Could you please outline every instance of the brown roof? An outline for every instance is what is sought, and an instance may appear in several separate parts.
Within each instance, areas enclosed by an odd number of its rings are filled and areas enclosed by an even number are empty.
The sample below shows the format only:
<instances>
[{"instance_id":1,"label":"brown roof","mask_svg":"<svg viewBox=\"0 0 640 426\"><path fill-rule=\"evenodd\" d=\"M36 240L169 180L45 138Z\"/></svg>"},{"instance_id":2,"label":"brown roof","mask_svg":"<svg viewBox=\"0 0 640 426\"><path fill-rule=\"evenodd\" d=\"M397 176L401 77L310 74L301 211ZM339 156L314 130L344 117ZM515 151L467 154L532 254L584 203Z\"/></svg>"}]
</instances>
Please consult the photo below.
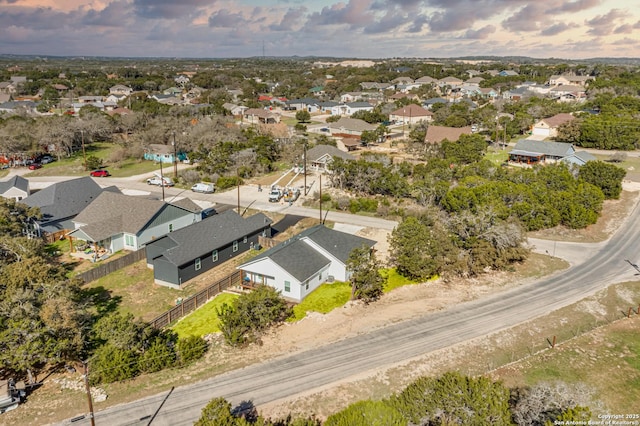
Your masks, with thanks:
<instances>
[{"instance_id":1,"label":"brown roof","mask_svg":"<svg viewBox=\"0 0 640 426\"><path fill-rule=\"evenodd\" d=\"M566 113L555 114L554 116L542 119L541 121L544 121L549 127L554 128L555 128L565 123L575 119L573 115Z\"/></svg>"},{"instance_id":2,"label":"brown roof","mask_svg":"<svg viewBox=\"0 0 640 426\"><path fill-rule=\"evenodd\" d=\"M471 127L469 126L458 128L451 127L437 126L432 125L428 127L425 138L425 143L437 143L441 142L445 139L452 141L457 141L461 135L466 134L472 134Z\"/></svg>"},{"instance_id":3,"label":"brown roof","mask_svg":"<svg viewBox=\"0 0 640 426\"><path fill-rule=\"evenodd\" d=\"M407 117L415 117L432 116L433 114L429 111L416 104L409 104L394 111L389 115L393 115Z\"/></svg>"}]
</instances>

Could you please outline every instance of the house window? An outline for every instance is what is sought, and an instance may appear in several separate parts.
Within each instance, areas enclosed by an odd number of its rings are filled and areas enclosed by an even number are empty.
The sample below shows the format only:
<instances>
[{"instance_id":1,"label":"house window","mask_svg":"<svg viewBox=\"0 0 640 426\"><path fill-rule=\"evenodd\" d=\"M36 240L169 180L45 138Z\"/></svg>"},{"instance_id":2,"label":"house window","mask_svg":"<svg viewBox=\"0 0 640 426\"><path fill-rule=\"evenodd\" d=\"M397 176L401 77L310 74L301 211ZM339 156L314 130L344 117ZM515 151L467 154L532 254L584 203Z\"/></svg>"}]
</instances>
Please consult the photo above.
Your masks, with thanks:
<instances>
[{"instance_id":1,"label":"house window","mask_svg":"<svg viewBox=\"0 0 640 426\"><path fill-rule=\"evenodd\" d=\"M309 290L309 284L307 281L306 286L306 290Z\"/></svg>"},{"instance_id":2,"label":"house window","mask_svg":"<svg viewBox=\"0 0 640 426\"><path fill-rule=\"evenodd\" d=\"M201 269L201 260L200 258L196 258L195 263L195 270L197 271Z\"/></svg>"},{"instance_id":3,"label":"house window","mask_svg":"<svg viewBox=\"0 0 640 426\"><path fill-rule=\"evenodd\" d=\"M318 279L321 283L322 279L322 273L320 273L318 277Z\"/></svg>"},{"instance_id":4,"label":"house window","mask_svg":"<svg viewBox=\"0 0 640 426\"><path fill-rule=\"evenodd\" d=\"M238 242L237 240L233 242L233 252L237 252L238 250Z\"/></svg>"},{"instance_id":5,"label":"house window","mask_svg":"<svg viewBox=\"0 0 640 426\"><path fill-rule=\"evenodd\" d=\"M286 292L290 292L290 288L291 286L289 281L284 281L284 291Z\"/></svg>"},{"instance_id":6,"label":"house window","mask_svg":"<svg viewBox=\"0 0 640 426\"><path fill-rule=\"evenodd\" d=\"M243 244L244 242L246 245L247 241L247 236L244 236L243 240Z\"/></svg>"},{"instance_id":7,"label":"house window","mask_svg":"<svg viewBox=\"0 0 640 426\"><path fill-rule=\"evenodd\" d=\"M214 250L212 253L212 261L215 262L218 260L218 250Z\"/></svg>"},{"instance_id":8,"label":"house window","mask_svg":"<svg viewBox=\"0 0 640 426\"><path fill-rule=\"evenodd\" d=\"M173 224L169 224L169 232L172 232L173 230Z\"/></svg>"},{"instance_id":9,"label":"house window","mask_svg":"<svg viewBox=\"0 0 640 426\"><path fill-rule=\"evenodd\" d=\"M125 235L125 245L132 247L134 246L134 239L132 235Z\"/></svg>"}]
</instances>

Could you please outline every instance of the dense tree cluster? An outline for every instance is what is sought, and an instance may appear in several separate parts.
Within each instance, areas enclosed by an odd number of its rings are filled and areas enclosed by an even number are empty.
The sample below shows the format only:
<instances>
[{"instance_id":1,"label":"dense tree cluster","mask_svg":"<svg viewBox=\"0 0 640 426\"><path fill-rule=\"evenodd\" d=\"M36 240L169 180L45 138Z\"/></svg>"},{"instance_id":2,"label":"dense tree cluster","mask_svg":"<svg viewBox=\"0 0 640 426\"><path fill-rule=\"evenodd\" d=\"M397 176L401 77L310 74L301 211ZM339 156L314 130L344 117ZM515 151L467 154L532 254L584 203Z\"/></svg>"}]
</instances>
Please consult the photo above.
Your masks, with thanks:
<instances>
[{"instance_id":1,"label":"dense tree cluster","mask_svg":"<svg viewBox=\"0 0 640 426\"><path fill-rule=\"evenodd\" d=\"M133 315L114 312L99 319L93 328L93 344L98 347L91 356L89 365L91 371L90 380L93 384L114 382L132 378L142 373L151 373L175 366L182 366L200 358L207 351L207 344L202 338L193 336L179 339L172 331L155 329L148 324L134 318Z\"/></svg>"},{"instance_id":2,"label":"dense tree cluster","mask_svg":"<svg viewBox=\"0 0 640 426\"><path fill-rule=\"evenodd\" d=\"M236 346L258 340L261 334L268 328L284 321L292 315L292 309L273 287L263 285L251 292L242 295L229 304L225 304L217 310L221 330L225 340L229 345Z\"/></svg>"},{"instance_id":3,"label":"dense tree cluster","mask_svg":"<svg viewBox=\"0 0 640 426\"><path fill-rule=\"evenodd\" d=\"M394 426L471 425L514 425L523 426L538 425L543 426L555 424L560 421L567 422L585 422L591 419L591 411L584 404L585 400L576 391L561 383L556 385L540 384L532 388L510 389L485 377L468 377L455 372L448 372L439 377L420 377L400 392L382 400L365 400L354 403L327 418L323 425L328 426ZM247 409L245 402L235 408L223 398L215 398L202 411L202 415L195 425L202 426L320 426L320 422L313 417L272 421L259 416L251 404Z\"/></svg>"}]
</instances>

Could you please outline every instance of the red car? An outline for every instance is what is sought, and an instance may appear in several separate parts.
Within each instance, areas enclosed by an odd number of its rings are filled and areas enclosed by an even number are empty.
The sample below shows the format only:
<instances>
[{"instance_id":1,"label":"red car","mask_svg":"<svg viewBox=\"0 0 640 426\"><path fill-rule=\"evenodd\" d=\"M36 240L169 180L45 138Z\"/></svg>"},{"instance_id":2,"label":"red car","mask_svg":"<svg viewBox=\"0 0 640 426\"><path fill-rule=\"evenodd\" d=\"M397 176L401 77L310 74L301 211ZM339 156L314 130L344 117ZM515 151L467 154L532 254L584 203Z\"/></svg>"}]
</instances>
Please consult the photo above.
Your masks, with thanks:
<instances>
[{"instance_id":1,"label":"red car","mask_svg":"<svg viewBox=\"0 0 640 426\"><path fill-rule=\"evenodd\" d=\"M101 169L99 170L95 170L90 172L90 176L95 177L106 177L110 176L109 172L107 170Z\"/></svg>"},{"instance_id":2,"label":"red car","mask_svg":"<svg viewBox=\"0 0 640 426\"><path fill-rule=\"evenodd\" d=\"M30 170L35 170L40 168L43 166L39 163L33 163L28 166L29 171Z\"/></svg>"}]
</instances>

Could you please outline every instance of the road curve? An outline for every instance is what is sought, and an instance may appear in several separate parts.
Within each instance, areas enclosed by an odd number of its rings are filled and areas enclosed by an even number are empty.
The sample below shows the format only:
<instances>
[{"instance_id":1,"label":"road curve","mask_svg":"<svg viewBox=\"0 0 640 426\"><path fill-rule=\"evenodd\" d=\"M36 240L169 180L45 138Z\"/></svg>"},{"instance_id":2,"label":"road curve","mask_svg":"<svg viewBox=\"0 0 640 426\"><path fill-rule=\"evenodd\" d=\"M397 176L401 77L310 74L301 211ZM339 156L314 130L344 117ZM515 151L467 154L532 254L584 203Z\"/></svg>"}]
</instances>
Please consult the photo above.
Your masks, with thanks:
<instances>
[{"instance_id":1,"label":"road curve","mask_svg":"<svg viewBox=\"0 0 640 426\"><path fill-rule=\"evenodd\" d=\"M297 353L223 374L214 378L175 389L154 420L153 425L191 425L200 415L202 407L214 397L221 396L235 403L247 400L258 405L295 395L370 370L390 365L511 327L578 301L613 283L637 279L624 259L638 260L640 244L639 210L637 205L615 235L592 256L581 263L555 276L517 287L480 299L461 304L450 309L376 330L370 333L350 338L316 349ZM167 394L162 394L110 408L96 413L96 423L113 426L146 424ZM77 426L90 424L87 419L72 423ZM61 424L72 424L68 421Z\"/></svg>"}]
</instances>

